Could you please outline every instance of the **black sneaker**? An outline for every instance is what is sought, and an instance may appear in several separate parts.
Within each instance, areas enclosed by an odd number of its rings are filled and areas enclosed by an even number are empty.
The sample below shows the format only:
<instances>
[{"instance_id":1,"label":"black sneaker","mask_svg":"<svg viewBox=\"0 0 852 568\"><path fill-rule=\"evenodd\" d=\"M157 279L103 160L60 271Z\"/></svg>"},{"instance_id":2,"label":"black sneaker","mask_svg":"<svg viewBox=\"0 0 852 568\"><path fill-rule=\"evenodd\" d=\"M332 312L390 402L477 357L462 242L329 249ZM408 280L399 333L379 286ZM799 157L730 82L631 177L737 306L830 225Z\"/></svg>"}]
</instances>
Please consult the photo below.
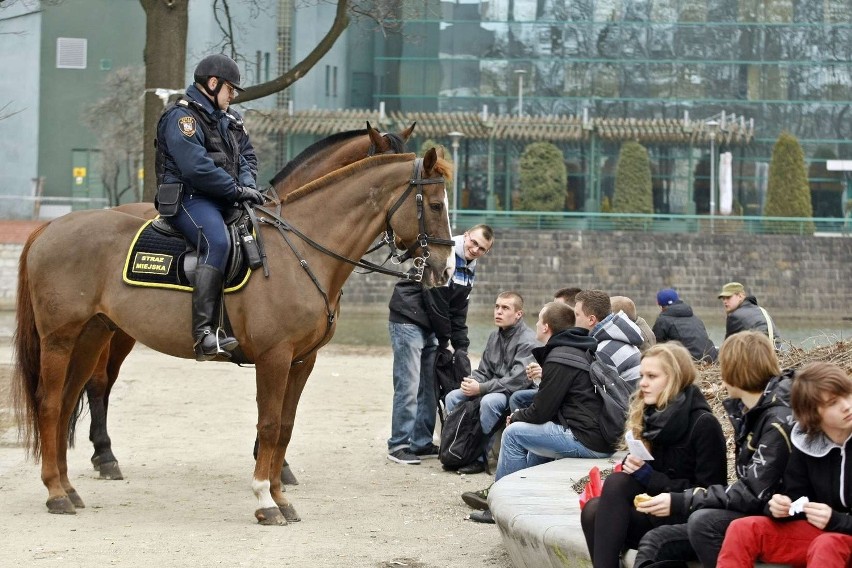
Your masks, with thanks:
<instances>
[{"instance_id":1,"label":"black sneaker","mask_svg":"<svg viewBox=\"0 0 852 568\"><path fill-rule=\"evenodd\" d=\"M490 510L486 509L487 510L471 513L468 517L469 520L480 523L495 524L494 519Z\"/></svg>"},{"instance_id":2,"label":"black sneaker","mask_svg":"<svg viewBox=\"0 0 852 568\"><path fill-rule=\"evenodd\" d=\"M434 444L431 444L425 448L418 450L414 450L413 454L423 459L430 459L439 457L439 447Z\"/></svg>"},{"instance_id":3,"label":"black sneaker","mask_svg":"<svg viewBox=\"0 0 852 568\"><path fill-rule=\"evenodd\" d=\"M402 464L417 465L421 463L421 459L417 456L409 452L407 448L403 448L387 454L387 459Z\"/></svg>"},{"instance_id":4,"label":"black sneaker","mask_svg":"<svg viewBox=\"0 0 852 568\"><path fill-rule=\"evenodd\" d=\"M461 496L464 502L473 509L481 510L485 510L489 509L487 499L490 487L485 489L473 492L464 492Z\"/></svg>"},{"instance_id":5,"label":"black sneaker","mask_svg":"<svg viewBox=\"0 0 852 568\"><path fill-rule=\"evenodd\" d=\"M484 462L480 461L475 461L461 467L456 470L459 475L469 475L481 473L485 472L485 466Z\"/></svg>"}]
</instances>

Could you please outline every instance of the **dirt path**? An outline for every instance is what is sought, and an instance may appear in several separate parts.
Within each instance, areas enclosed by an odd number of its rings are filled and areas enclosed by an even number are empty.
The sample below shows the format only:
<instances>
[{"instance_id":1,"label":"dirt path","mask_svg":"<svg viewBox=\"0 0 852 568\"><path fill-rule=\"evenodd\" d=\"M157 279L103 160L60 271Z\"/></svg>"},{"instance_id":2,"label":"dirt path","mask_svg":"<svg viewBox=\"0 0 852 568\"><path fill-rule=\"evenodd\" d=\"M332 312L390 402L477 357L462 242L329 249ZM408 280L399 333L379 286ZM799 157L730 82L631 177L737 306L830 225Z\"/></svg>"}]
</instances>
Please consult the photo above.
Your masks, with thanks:
<instances>
[{"instance_id":1,"label":"dirt path","mask_svg":"<svg viewBox=\"0 0 852 568\"><path fill-rule=\"evenodd\" d=\"M77 448L69 451L71 478L87 506L75 516L49 515L45 509L46 494L36 465L26 460L11 431L0 432L0 566L78 567L105 566L185 566L438 567L511 566L496 527L464 520L469 511L459 498L462 491L482 488L491 481L486 475L464 476L443 472L435 459L418 466L402 466L385 459L390 424L391 357L388 349L359 349L331 346L322 352L303 396L288 457L301 484L287 491L303 521L283 527L260 527L253 518L255 503L250 490L255 414L253 371L230 365L182 361L139 347L130 355L112 395L110 427L114 448L126 478L122 481L100 481L89 464L88 419L81 421ZM0 349L0 362L11 361L6 341ZM0 393L8 379L8 373L0 373Z\"/></svg>"}]
</instances>

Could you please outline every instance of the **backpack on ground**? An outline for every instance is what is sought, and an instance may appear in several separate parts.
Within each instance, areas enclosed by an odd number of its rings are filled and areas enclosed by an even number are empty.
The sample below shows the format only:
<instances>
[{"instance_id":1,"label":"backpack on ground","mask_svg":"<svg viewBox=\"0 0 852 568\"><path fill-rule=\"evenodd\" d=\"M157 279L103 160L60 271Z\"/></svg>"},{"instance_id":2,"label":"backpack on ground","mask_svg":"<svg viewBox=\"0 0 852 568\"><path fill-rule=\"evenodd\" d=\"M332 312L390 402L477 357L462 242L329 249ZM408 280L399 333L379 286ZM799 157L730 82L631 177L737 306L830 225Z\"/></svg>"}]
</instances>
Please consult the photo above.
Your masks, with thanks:
<instances>
[{"instance_id":1,"label":"backpack on ground","mask_svg":"<svg viewBox=\"0 0 852 568\"><path fill-rule=\"evenodd\" d=\"M615 368L600 361L593 353L589 359L570 353L551 352L548 361L553 361L588 371L592 383L602 402L602 406L599 419L599 427L601 435L608 444L615 446L621 439L624 432L630 398L633 388L621 378Z\"/></svg>"},{"instance_id":2,"label":"backpack on ground","mask_svg":"<svg viewBox=\"0 0 852 568\"><path fill-rule=\"evenodd\" d=\"M473 462L483 455L486 438L482 430L479 418L480 412L480 401L478 397L464 402L455 407L447 416L442 427L439 454L439 458L444 467L452 470L460 468Z\"/></svg>"}]
</instances>

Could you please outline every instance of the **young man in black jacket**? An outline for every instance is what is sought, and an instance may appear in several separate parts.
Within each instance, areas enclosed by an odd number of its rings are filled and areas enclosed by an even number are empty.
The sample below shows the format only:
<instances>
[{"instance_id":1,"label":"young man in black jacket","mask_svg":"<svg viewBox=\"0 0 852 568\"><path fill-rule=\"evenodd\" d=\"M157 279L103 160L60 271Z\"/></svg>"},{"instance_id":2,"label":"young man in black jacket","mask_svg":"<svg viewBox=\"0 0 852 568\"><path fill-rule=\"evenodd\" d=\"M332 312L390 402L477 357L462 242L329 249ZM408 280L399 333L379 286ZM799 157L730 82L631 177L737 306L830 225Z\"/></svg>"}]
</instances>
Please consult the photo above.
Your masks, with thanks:
<instances>
[{"instance_id":1,"label":"young man in black jacket","mask_svg":"<svg viewBox=\"0 0 852 568\"><path fill-rule=\"evenodd\" d=\"M476 225L462 235L454 237L456 269L449 283L445 286L428 289L417 282L402 280L395 287L390 301L389 330L393 352L393 383L394 387L391 436L388 441L388 459L401 464L419 464L422 458L438 458L438 449L433 442L437 404L434 373L434 366L437 347L451 344L456 353L467 352L469 344L466 321L469 297L473 284L477 259L485 255L492 248L494 237L493 231L488 225Z\"/></svg>"},{"instance_id":2,"label":"young man in black jacket","mask_svg":"<svg viewBox=\"0 0 852 568\"><path fill-rule=\"evenodd\" d=\"M542 307L536 327L537 337L545 346L533 349L533 355L542 367L542 376L539 389L529 407L515 411L507 419L507 426L503 434L495 481L517 471L554 460L568 457L581 458L599 458L611 456L615 449L601 435L598 419L602 403L587 371L560 361L560 354L573 354L588 359L588 353L596 350L597 342L586 329L575 327L574 311L562 302L551 302ZM471 520L479 522L494 522L489 509L470 515Z\"/></svg>"}]
</instances>

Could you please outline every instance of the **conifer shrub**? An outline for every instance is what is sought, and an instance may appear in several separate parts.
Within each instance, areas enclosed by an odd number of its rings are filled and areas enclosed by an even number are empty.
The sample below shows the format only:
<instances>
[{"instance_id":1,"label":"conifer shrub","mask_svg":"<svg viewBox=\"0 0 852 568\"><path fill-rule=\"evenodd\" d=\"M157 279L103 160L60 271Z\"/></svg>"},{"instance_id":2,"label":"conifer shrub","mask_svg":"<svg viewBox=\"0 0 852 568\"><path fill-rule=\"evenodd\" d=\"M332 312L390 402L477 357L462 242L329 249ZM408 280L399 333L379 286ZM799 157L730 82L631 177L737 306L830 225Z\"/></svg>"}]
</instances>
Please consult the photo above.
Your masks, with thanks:
<instances>
[{"instance_id":1,"label":"conifer shrub","mask_svg":"<svg viewBox=\"0 0 852 568\"><path fill-rule=\"evenodd\" d=\"M653 213L653 193L650 162L647 150L639 142L631 141L623 144L620 151L616 170L615 189L613 197L612 209L613 213ZM628 219L617 219L617 227L625 229L638 229L645 225L643 221Z\"/></svg>"},{"instance_id":2,"label":"conifer shrub","mask_svg":"<svg viewBox=\"0 0 852 568\"><path fill-rule=\"evenodd\" d=\"M790 217L807 218L807 222L801 223L797 222L765 221L764 226L770 233L813 234L814 230L811 197L803 151L796 137L788 132L782 132L773 147L770 165L766 201L763 214L767 217Z\"/></svg>"},{"instance_id":3,"label":"conifer shrub","mask_svg":"<svg viewBox=\"0 0 852 568\"><path fill-rule=\"evenodd\" d=\"M549 142L536 142L527 146L521 155L519 160L520 202L520 209L528 211L563 211L565 202L567 185L567 170L561 150Z\"/></svg>"}]
</instances>

